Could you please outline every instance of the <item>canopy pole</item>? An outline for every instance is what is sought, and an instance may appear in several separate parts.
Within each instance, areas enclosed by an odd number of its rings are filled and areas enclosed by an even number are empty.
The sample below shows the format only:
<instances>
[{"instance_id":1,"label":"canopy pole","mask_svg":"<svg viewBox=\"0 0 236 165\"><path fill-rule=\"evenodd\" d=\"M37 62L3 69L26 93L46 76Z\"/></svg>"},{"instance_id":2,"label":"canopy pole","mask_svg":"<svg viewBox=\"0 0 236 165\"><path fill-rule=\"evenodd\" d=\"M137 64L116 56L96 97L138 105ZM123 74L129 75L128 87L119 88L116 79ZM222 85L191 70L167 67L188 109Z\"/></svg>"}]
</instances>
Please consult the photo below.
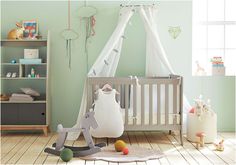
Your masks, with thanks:
<instances>
[{"instance_id":1,"label":"canopy pole","mask_svg":"<svg viewBox=\"0 0 236 165\"><path fill-rule=\"evenodd\" d=\"M155 6L157 4L151 4L145 5L141 4L127 5L120 4L120 7L134 7L147 6Z\"/></svg>"}]
</instances>

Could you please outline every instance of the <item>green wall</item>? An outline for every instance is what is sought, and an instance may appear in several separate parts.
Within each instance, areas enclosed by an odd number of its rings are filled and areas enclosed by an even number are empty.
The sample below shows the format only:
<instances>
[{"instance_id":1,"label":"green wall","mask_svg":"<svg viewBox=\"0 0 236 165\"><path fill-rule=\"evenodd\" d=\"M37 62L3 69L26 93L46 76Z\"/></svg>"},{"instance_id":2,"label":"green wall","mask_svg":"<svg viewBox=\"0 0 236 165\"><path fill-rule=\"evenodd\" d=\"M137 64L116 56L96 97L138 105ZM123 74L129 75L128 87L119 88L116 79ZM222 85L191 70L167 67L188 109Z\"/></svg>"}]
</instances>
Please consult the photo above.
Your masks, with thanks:
<instances>
[{"instance_id":1,"label":"green wall","mask_svg":"<svg viewBox=\"0 0 236 165\"><path fill-rule=\"evenodd\" d=\"M72 27L80 34L79 39L73 42L72 49L72 69L68 69L68 61L66 54L65 42L60 35L61 31L66 28L67 18L67 2L59 1L53 1L49 2L45 1L37 2L2 2L1 32L2 38L5 38L8 31L14 27L15 22L20 20L37 19L39 23L39 30L44 37L49 29L51 33L51 88L52 98L51 102L52 106L52 127L54 131L57 124L61 123L66 126L72 126L76 121L79 110L84 81L86 77L86 72L85 39L85 22L79 18L77 13L79 8L84 3L80 2L72 2ZM184 76L184 91L193 105L193 98L200 96L198 94L203 94L205 98L210 98L212 101L212 106L214 110L218 115L218 130L223 131L233 131L235 128L235 77L193 77L191 74L191 1L163 1L157 1L159 8L158 25L161 40L166 51L170 62L177 73ZM145 66L145 37L144 28L139 17L136 14L131 20L131 25L128 26L125 33L127 38L124 43L122 53L117 72L117 76L138 75L143 75ZM89 67L91 66L104 46L116 25L118 16L120 2L98 2L90 2L87 4L96 6L98 10L96 17L96 35L89 40L88 48L89 52ZM182 32L179 37L175 40L168 35L168 26L181 26Z\"/></svg>"}]
</instances>

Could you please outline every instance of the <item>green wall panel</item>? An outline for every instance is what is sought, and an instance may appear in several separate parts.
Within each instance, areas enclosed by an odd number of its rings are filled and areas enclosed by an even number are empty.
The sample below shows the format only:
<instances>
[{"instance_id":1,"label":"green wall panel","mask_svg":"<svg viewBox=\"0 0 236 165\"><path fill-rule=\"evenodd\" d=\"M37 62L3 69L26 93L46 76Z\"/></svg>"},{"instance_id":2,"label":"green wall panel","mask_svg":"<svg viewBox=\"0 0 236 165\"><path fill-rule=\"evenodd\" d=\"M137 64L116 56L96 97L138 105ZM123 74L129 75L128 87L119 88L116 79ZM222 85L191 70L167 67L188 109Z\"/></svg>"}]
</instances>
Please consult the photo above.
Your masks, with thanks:
<instances>
[{"instance_id":1,"label":"green wall panel","mask_svg":"<svg viewBox=\"0 0 236 165\"><path fill-rule=\"evenodd\" d=\"M51 33L51 89L52 97L51 101L52 107L52 127L54 131L57 124L61 123L67 127L72 126L76 121L79 110L82 94L84 81L86 77L87 68L85 50L85 21L79 18L78 13L79 8L84 3L76 1L72 2L71 16L72 28L79 33L79 39L72 42L72 69L68 69L68 59L66 55L65 41L60 36L61 31L67 27L67 1L35 1L19 2L5 1L1 3L1 32L2 38L6 38L7 32L14 27L15 22L20 20L37 19L39 23L39 31L44 37L49 29ZM210 98L212 101L212 106L218 117L218 130L223 131L233 131L235 127L235 77L193 77L191 74L191 20L191 10L192 6L191 1L158 1L159 14L157 19L159 32L161 40L166 51L170 62L177 74L184 76L184 91L193 105L193 99L199 96L199 94L203 94L205 98ZM120 61L117 72L118 76L136 75L141 76L145 74L145 36L144 27L140 18L135 14L126 29L125 34L127 38L124 42ZM98 12L96 16L95 36L89 39L88 44L89 60L88 67L92 65L112 33L117 23L120 2L88 2L89 5L97 6ZM182 31L178 38L174 40L170 36L168 32L169 26L180 26Z\"/></svg>"}]
</instances>

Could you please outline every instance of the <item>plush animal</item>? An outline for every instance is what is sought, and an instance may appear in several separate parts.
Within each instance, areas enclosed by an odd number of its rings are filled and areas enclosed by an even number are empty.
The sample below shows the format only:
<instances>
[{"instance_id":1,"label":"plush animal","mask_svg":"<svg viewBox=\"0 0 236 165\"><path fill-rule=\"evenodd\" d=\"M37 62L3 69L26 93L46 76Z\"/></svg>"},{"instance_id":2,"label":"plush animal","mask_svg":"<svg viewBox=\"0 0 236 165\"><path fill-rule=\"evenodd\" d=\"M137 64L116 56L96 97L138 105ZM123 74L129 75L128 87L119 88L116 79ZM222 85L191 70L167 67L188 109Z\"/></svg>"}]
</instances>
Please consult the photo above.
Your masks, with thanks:
<instances>
[{"instance_id":1,"label":"plush animal","mask_svg":"<svg viewBox=\"0 0 236 165\"><path fill-rule=\"evenodd\" d=\"M217 151L224 151L224 145L223 144L224 140L222 139L218 144L214 143L214 147L215 146Z\"/></svg>"},{"instance_id":2,"label":"plush animal","mask_svg":"<svg viewBox=\"0 0 236 165\"><path fill-rule=\"evenodd\" d=\"M10 39L17 39L22 40L23 38L23 33L25 29L21 23L17 22L16 24L17 28L13 29L10 31L9 32L7 38Z\"/></svg>"},{"instance_id":3,"label":"plush animal","mask_svg":"<svg viewBox=\"0 0 236 165\"><path fill-rule=\"evenodd\" d=\"M194 111L197 115L199 117L202 115L203 111L202 112L203 106L203 102L201 98L197 99L194 100L196 105L195 106L195 111Z\"/></svg>"}]
</instances>

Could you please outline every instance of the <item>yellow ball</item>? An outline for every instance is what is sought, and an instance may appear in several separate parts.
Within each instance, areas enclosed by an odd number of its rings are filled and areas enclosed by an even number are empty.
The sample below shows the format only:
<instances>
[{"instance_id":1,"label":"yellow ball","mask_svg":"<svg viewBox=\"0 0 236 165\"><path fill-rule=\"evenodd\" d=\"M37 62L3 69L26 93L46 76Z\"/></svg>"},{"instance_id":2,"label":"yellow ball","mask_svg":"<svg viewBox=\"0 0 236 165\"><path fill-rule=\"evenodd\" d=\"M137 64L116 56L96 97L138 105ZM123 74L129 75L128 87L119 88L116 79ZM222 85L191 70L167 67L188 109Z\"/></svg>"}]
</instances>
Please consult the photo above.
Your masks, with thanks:
<instances>
[{"instance_id":1,"label":"yellow ball","mask_svg":"<svg viewBox=\"0 0 236 165\"><path fill-rule=\"evenodd\" d=\"M114 145L115 146L115 150L118 152L120 152L126 147L126 143L122 140L117 140Z\"/></svg>"}]
</instances>

